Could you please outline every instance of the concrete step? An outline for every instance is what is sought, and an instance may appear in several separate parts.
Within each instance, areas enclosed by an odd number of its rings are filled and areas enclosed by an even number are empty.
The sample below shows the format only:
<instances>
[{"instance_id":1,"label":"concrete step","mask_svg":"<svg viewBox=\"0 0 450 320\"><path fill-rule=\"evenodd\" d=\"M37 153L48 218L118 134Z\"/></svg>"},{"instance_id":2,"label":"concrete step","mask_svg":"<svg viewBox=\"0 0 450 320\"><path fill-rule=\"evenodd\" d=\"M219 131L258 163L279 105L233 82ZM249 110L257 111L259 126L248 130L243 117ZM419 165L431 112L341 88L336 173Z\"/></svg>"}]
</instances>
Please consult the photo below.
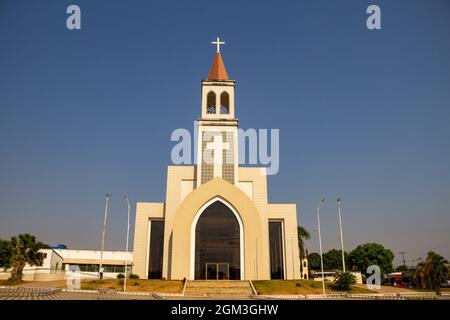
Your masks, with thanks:
<instances>
[{"instance_id":1,"label":"concrete step","mask_svg":"<svg viewBox=\"0 0 450 320\"><path fill-rule=\"evenodd\" d=\"M196 280L194 281L188 281L187 286L188 287L218 287L216 286L225 287L249 287L249 282L247 281L233 280Z\"/></svg>"},{"instance_id":2,"label":"concrete step","mask_svg":"<svg viewBox=\"0 0 450 320\"><path fill-rule=\"evenodd\" d=\"M216 281L212 280L197 280L193 281L187 281L186 287L185 294L220 295L232 294L233 295L252 295L252 289L248 281L238 281L240 280L232 281L226 280L222 281L220 280Z\"/></svg>"},{"instance_id":3,"label":"concrete step","mask_svg":"<svg viewBox=\"0 0 450 320\"><path fill-rule=\"evenodd\" d=\"M243 295L247 296L252 295L252 289L232 288L187 288L185 292L186 295L192 294L207 295Z\"/></svg>"}]
</instances>

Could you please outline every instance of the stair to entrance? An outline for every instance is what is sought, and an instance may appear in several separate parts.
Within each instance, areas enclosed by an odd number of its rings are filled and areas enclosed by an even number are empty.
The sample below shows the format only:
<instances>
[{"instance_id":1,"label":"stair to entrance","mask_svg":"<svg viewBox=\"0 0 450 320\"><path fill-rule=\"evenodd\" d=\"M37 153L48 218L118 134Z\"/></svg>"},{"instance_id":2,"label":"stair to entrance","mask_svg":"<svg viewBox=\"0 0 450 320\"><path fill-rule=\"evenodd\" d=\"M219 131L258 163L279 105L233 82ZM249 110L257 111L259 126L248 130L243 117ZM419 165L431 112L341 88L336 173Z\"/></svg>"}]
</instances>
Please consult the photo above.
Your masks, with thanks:
<instances>
[{"instance_id":1,"label":"stair to entrance","mask_svg":"<svg viewBox=\"0 0 450 320\"><path fill-rule=\"evenodd\" d=\"M228 294L233 295L252 295L253 293L251 286L249 281L245 280L188 280L186 284L185 294L212 295L224 295Z\"/></svg>"}]
</instances>

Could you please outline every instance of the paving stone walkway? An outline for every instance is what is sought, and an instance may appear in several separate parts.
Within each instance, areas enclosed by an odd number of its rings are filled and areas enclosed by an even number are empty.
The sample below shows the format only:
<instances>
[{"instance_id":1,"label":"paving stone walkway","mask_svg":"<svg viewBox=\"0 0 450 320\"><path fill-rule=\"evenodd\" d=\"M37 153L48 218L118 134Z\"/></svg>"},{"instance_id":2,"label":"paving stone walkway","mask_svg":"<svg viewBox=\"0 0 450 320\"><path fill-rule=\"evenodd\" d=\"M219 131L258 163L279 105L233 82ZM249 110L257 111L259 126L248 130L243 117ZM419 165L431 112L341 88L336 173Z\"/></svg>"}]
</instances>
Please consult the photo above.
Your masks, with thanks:
<instances>
[{"instance_id":1,"label":"paving stone walkway","mask_svg":"<svg viewBox=\"0 0 450 320\"><path fill-rule=\"evenodd\" d=\"M81 291L78 292L74 291L68 291L60 289L48 288L26 288L22 287L4 288L0 288L0 300L153 300L156 298L151 295L139 295L115 293L110 292L106 293L91 291L93 292Z\"/></svg>"}]
</instances>

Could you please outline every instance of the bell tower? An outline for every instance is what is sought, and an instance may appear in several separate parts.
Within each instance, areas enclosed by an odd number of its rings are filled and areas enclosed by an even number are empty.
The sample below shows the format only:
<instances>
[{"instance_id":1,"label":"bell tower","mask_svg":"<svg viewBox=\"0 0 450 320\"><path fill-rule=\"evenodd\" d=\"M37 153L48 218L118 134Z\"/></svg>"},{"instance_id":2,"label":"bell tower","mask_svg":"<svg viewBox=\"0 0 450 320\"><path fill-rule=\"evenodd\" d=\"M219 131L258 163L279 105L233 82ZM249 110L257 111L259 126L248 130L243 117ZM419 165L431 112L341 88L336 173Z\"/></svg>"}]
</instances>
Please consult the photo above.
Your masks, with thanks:
<instances>
[{"instance_id":1,"label":"bell tower","mask_svg":"<svg viewBox=\"0 0 450 320\"><path fill-rule=\"evenodd\" d=\"M201 116L198 120L197 167L197 185L201 185L216 177L221 178L233 184L237 183L238 154L237 137L238 120L235 117L234 101L235 85L235 80L230 80L220 52L220 45L226 44L217 37L217 40L211 43L216 45L216 53L206 81L202 79L201 88L202 105L201 112Z\"/></svg>"}]
</instances>

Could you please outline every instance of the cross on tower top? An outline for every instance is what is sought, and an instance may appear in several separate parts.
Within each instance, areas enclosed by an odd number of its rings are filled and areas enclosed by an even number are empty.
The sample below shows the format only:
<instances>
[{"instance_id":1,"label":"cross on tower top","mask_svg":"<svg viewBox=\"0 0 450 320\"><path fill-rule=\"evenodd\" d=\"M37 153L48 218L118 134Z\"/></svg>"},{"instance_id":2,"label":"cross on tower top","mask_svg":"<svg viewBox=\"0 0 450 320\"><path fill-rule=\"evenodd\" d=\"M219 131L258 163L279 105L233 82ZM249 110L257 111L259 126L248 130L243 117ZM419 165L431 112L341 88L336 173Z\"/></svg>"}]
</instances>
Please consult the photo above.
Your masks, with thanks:
<instances>
[{"instance_id":1,"label":"cross on tower top","mask_svg":"<svg viewBox=\"0 0 450 320\"><path fill-rule=\"evenodd\" d=\"M211 44L213 44L217 45L217 53L220 53L220 45L224 45L225 43L226 42L221 42L219 36L217 36L216 41L211 42Z\"/></svg>"}]
</instances>

